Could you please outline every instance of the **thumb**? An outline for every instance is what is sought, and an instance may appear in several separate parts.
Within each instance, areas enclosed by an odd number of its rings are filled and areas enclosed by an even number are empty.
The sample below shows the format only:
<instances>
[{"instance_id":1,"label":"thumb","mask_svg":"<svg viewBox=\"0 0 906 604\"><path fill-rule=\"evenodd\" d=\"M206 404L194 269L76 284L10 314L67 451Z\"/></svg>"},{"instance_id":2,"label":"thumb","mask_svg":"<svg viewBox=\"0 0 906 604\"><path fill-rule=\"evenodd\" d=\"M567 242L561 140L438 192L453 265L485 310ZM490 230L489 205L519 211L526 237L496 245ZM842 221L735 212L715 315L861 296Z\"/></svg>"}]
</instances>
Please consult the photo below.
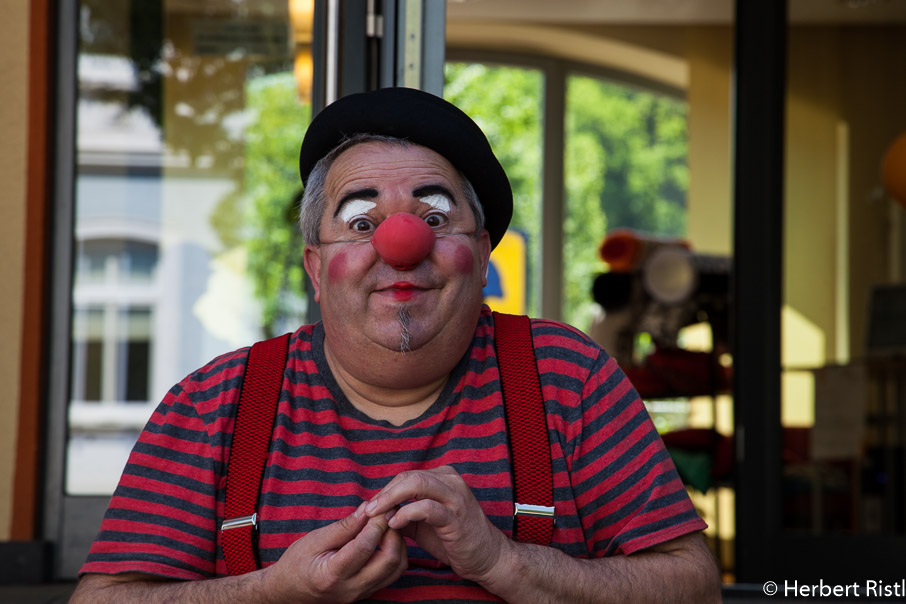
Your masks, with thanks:
<instances>
[{"instance_id":1,"label":"thumb","mask_svg":"<svg viewBox=\"0 0 906 604\"><path fill-rule=\"evenodd\" d=\"M310 544L315 546L318 552L336 551L355 538L370 519L364 513L365 502L363 502L353 513L337 521L313 531L308 536L311 542Z\"/></svg>"}]
</instances>

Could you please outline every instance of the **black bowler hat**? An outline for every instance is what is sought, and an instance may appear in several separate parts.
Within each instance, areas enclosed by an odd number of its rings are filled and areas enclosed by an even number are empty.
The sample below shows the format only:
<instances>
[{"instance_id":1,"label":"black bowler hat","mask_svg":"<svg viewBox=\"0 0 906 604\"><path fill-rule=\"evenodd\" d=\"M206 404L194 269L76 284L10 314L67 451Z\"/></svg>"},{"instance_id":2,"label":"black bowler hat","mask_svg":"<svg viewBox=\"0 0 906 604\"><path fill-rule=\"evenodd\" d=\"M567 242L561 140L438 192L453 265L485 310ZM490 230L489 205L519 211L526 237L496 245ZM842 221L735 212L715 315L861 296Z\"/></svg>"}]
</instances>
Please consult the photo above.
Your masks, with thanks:
<instances>
[{"instance_id":1,"label":"black bowler hat","mask_svg":"<svg viewBox=\"0 0 906 604\"><path fill-rule=\"evenodd\" d=\"M494 154L486 137L474 121L458 108L439 97L419 90L407 88L384 88L373 91L345 96L330 104L315 116L306 133L300 150L300 173L303 183L307 183L308 178L316 163L347 138L357 134L376 134L405 139L431 149L444 157L471 182L483 207L492 247L496 247L503 236L511 219L513 208L512 190L505 172Z\"/></svg>"}]
</instances>

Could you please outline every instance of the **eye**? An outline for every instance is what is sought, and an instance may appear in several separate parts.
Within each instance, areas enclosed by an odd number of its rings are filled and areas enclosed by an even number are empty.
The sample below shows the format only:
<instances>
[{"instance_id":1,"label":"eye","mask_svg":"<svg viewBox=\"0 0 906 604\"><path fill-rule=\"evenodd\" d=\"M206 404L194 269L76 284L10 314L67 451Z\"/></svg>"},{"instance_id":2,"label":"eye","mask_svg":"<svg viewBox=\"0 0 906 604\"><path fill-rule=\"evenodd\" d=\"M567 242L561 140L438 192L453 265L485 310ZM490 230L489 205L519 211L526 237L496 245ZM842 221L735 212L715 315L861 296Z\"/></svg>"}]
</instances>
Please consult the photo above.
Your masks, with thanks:
<instances>
[{"instance_id":1,"label":"eye","mask_svg":"<svg viewBox=\"0 0 906 604\"><path fill-rule=\"evenodd\" d=\"M448 220L446 215L439 213L433 213L426 216L424 220L429 226L433 228L437 228L442 226L446 224Z\"/></svg>"},{"instance_id":2,"label":"eye","mask_svg":"<svg viewBox=\"0 0 906 604\"><path fill-rule=\"evenodd\" d=\"M351 221L350 228L354 231L364 233L370 232L374 227L373 223L369 220L364 218L359 218Z\"/></svg>"}]
</instances>

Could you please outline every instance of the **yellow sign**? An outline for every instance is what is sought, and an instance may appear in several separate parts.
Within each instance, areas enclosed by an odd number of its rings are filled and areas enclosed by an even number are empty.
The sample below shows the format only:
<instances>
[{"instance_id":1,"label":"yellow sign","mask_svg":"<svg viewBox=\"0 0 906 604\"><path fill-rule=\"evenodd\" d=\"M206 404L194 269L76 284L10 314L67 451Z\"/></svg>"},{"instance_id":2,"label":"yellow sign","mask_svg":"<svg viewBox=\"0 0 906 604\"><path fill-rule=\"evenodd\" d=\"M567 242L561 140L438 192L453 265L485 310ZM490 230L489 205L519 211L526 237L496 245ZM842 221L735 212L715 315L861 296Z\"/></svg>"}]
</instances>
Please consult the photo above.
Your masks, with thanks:
<instances>
[{"instance_id":1,"label":"yellow sign","mask_svg":"<svg viewBox=\"0 0 906 604\"><path fill-rule=\"evenodd\" d=\"M485 303L498 312L513 314L525 314L527 303L527 245L525 233L511 229L506 232L498 245L491 254L488 275L488 282L483 291Z\"/></svg>"}]
</instances>

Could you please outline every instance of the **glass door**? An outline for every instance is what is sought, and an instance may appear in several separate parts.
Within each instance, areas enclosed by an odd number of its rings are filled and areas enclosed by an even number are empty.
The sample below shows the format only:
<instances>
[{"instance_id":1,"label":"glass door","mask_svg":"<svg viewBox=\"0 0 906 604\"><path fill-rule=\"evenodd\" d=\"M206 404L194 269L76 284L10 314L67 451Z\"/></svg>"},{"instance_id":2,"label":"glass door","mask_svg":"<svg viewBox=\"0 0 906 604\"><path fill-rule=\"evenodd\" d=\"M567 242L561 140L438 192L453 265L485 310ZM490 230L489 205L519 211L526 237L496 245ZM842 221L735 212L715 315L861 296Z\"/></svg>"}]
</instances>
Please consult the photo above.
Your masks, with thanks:
<instances>
[{"instance_id":1,"label":"glass door","mask_svg":"<svg viewBox=\"0 0 906 604\"><path fill-rule=\"evenodd\" d=\"M906 69L906 13L890 14L882 24L883 3L852 6L834 25L806 27L795 22L799 2L790 2L791 23L788 30L786 158L781 359L781 532L791 554L807 551L812 564L790 561L790 580L805 574L827 580L830 567L818 562L835 555L851 562L835 575L866 587L865 580L899 579L906 545L906 376L903 361L906 356L906 195L900 176L906 168L906 151L898 149L906 144L906 89L902 75ZM879 595L863 589L861 596Z\"/></svg>"},{"instance_id":2,"label":"glass door","mask_svg":"<svg viewBox=\"0 0 906 604\"><path fill-rule=\"evenodd\" d=\"M44 522L45 539L56 544L55 578L74 578L83 561L133 443L158 402L173 384L218 355L295 328L320 316L306 287L302 258L304 244L296 226L299 194L298 150L313 111L343 95L381 86L405 85L440 92L443 80L443 3L425 0L342 3L338 0L86 0L76 3L59 1L59 98L51 358L56 371L49 376L49 443Z\"/></svg>"},{"instance_id":3,"label":"glass door","mask_svg":"<svg viewBox=\"0 0 906 604\"><path fill-rule=\"evenodd\" d=\"M830 594L866 598L902 597L902 562L906 548L906 501L903 494L906 387L902 360L906 351L906 276L903 272L904 198L900 176L906 168L904 145L906 93L902 75L906 66L906 7L900 3L845 3L821 5L793 0L787 6L738 2L742 43L738 46L736 173L737 253L736 311L738 432L738 507L740 579L784 598ZM809 592L822 582L830 592Z\"/></svg>"}]
</instances>

